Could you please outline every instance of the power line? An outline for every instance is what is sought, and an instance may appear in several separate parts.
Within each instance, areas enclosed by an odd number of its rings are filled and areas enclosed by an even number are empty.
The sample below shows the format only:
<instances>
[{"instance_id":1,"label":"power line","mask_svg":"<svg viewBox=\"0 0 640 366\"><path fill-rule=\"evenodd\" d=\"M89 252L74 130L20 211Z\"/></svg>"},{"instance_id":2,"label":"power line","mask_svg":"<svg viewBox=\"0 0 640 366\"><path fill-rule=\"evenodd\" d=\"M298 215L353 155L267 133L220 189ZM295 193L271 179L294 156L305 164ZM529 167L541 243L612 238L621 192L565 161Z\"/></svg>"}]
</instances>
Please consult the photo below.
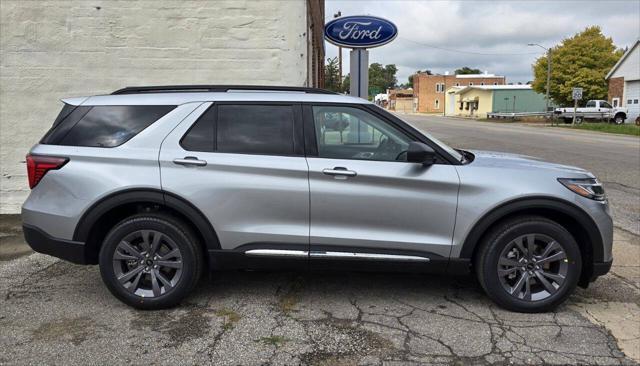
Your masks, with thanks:
<instances>
[{"instance_id":1,"label":"power line","mask_svg":"<svg viewBox=\"0 0 640 366\"><path fill-rule=\"evenodd\" d=\"M401 37L398 37L398 39L411 42L425 47L437 49L450 52L455 52L459 53L479 55L492 56L512 56L529 55L540 54L539 52L517 53L489 53L479 52L460 50L431 45L409 39Z\"/></svg>"}]
</instances>

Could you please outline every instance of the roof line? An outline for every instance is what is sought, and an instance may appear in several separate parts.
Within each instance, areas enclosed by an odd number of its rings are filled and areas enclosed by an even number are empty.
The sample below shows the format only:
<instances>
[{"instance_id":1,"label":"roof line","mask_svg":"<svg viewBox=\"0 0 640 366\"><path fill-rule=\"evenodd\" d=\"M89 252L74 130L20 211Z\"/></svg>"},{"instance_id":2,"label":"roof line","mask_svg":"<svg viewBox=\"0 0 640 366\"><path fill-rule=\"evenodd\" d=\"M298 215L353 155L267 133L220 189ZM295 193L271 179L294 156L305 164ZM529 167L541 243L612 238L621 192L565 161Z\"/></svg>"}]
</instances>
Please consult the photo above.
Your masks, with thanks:
<instances>
[{"instance_id":1,"label":"roof line","mask_svg":"<svg viewBox=\"0 0 640 366\"><path fill-rule=\"evenodd\" d=\"M634 44L634 45L627 49L627 50L621 57L618 61L612 68L606 76L604 80L608 80L611 76L619 67L633 50L640 44L640 39L638 39Z\"/></svg>"}]
</instances>

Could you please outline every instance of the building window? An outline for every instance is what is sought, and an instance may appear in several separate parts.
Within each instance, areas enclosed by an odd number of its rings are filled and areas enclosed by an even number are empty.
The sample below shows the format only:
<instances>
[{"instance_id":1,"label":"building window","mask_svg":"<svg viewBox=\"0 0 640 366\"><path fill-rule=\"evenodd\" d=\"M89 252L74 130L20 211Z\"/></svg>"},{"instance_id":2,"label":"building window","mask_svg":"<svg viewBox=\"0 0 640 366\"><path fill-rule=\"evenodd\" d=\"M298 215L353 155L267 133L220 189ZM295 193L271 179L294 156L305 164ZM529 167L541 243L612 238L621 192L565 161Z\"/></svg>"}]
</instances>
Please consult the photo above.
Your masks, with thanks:
<instances>
[{"instance_id":1,"label":"building window","mask_svg":"<svg viewBox=\"0 0 640 366\"><path fill-rule=\"evenodd\" d=\"M473 82L469 82L469 86L473 86L475 84Z\"/></svg>"},{"instance_id":2,"label":"building window","mask_svg":"<svg viewBox=\"0 0 640 366\"><path fill-rule=\"evenodd\" d=\"M628 100L627 101L627 105L629 105L633 103L634 102L630 99Z\"/></svg>"},{"instance_id":3,"label":"building window","mask_svg":"<svg viewBox=\"0 0 640 366\"><path fill-rule=\"evenodd\" d=\"M482 81L480 85L483 86L486 84L483 82Z\"/></svg>"},{"instance_id":4,"label":"building window","mask_svg":"<svg viewBox=\"0 0 640 366\"><path fill-rule=\"evenodd\" d=\"M494 82L493 85L498 85L498 83L496 82Z\"/></svg>"},{"instance_id":5,"label":"building window","mask_svg":"<svg viewBox=\"0 0 640 366\"><path fill-rule=\"evenodd\" d=\"M443 93L445 88L445 84L443 83L436 83L436 93Z\"/></svg>"},{"instance_id":6,"label":"building window","mask_svg":"<svg viewBox=\"0 0 640 366\"><path fill-rule=\"evenodd\" d=\"M455 86L460 86L460 84L461 83L457 82L456 81Z\"/></svg>"},{"instance_id":7,"label":"building window","mask_svg":"<svg viewBox=\"0 0 640 366\"><path fill-rule=\"evenodd\" d=\"M435 101L435 109L439 109L439 101L437 98Z\"/></svg>"},{"instance_id":8,"label":"building window","mask_svg":"<svg viewBox=\"0 0 640 366\"><path fill-rule=\"evenodd\" d=\"M634 99L634 104L638 104L638 99Z\"/></svg>"}]
</instances>

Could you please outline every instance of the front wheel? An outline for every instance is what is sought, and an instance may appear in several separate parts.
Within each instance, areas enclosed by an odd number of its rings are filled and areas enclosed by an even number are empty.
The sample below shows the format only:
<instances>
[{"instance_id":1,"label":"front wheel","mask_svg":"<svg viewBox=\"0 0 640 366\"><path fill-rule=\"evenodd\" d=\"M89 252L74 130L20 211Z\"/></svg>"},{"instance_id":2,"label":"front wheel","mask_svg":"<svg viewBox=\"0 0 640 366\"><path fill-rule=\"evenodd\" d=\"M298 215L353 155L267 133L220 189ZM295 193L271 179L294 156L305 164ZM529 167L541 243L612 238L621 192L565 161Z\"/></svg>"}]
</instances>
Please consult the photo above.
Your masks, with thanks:
<instances>
[{"instance_id":1,"label":"front wheel","mask_svg":"<svg viewBox=\"0 0 640 366\"><path fill-rule=\"evenodd\" d=\"M620 125L624 123L625 121L624 115L620 114L618 114L614 117L613 121L615 124Z\"/></svg>"},{"instance_id":2,"label":"front wheel","mask_svg":"<svg viewBox=\"0 0 640 366\"><path fill-rule=\"evenodd\" d=\"M126 219L119 223L107 234L100 251L99 262L102 279L113 295L126 304L139 309L160 309L174 306L184 299L197 283L203 267L203 259L197 240L185 224L169 215L159 214L141 214Z\"/></svg>"},{"instance_id":3,"label":"front wheel","mask_svg":"<svg viewBox=\"0 0 640 366\"><path fill-rule=\"evenodd\" d=\"M554 222L541 217L531 216L507 221L492 230L487 236L479 252L475 263L477 276L482 286L490 298L499 305L509 310L529 313L550 311L566 300L576 287L582 268L581 255L578 245L570 233L565 228Z\"/></svg>"}]
</instances>

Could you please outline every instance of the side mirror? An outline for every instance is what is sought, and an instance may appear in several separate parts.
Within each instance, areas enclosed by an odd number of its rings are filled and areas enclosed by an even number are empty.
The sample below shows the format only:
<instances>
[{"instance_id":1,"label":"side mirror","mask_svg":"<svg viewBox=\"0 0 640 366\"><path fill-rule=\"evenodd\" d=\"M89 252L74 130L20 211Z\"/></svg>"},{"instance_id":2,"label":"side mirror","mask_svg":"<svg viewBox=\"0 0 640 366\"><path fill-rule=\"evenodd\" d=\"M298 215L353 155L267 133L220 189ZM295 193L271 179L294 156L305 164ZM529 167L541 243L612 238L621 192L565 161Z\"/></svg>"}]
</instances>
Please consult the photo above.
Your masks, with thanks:
<instances>
[{"instance_id":1,"label":"side mirror","mask_svg":"<svg viewBox=\"0 0 640 366\"><path fill-rule=\"evenodd\" d=\"M429 146L423 143L419 142L410 142L407 152L407 161L414 163L420 163L424 165L431 165L435 163L436 159L436 154L434 150Z\"/></svg>"}]
</instances>

